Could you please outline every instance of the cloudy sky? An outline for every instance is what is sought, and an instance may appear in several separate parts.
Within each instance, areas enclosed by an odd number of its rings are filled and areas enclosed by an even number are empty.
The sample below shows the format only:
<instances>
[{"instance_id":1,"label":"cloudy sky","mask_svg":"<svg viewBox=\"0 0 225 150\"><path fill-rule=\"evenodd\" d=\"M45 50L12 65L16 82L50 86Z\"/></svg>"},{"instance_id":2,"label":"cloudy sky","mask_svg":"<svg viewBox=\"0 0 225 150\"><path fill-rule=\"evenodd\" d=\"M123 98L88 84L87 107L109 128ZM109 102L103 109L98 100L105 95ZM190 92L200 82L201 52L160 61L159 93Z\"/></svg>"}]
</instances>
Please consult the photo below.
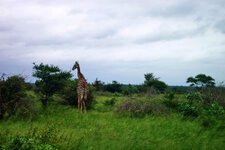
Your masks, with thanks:
<instances>
[{"instance_id":1,"label":"cloudy sky","mask_svg":"<svg viewBox=\"0 0 225 150\"><path fill-rule=\"evenodd\" d=\"M122 83L129 83L136 84L143 83L145 73L152 72L163 81L170 85L185 85L187 77L196 75L200 73L204 73L213 77L219 82L225 80L225 0L203 0L199 1L193 0L125 0L40 0L0 0L0 73L7 73L8 75L19 74L26 76L29 81L34 82L32 75L32 62L57 65L64 70L71 70L75 60L79 61L81 66L81 70L89 82L93 82L97 78L107 83L116 80Z\"/></svg>"}]
</instances>

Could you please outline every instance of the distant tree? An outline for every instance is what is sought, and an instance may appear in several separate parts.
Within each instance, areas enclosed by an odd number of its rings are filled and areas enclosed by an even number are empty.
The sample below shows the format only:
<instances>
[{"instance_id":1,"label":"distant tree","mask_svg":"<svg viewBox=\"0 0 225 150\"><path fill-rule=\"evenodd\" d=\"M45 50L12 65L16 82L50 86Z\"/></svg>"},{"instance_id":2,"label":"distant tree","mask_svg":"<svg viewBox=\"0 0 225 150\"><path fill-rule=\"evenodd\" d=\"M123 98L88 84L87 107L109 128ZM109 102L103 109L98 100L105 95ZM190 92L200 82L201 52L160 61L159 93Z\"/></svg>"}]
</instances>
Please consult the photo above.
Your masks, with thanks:
<instances>
[{"instance_id":1,"label":"distant tree","mask_svg":"<svg viewBox=\"0 0 225 150\"><path fill-rule=\"evenodd\" d=\"M157 79L153 73L146 73L145 75L144 73L145 81L146 82L153 80L159 80L159 76Z\"/></svg>"},{"instance_id":2,"label":"distant tree","mask_svg":"<svg viewBox=\"0 0 225 150\"><path fill-rule=\"evenodd\" d=\"M104 82L103 83L100 79L99 81L96 77L95 83L94 81L93 86L94 86L96 91L98 91L103 90Z\"/></svg>"},{"instance_id":3,"label":"distant tree","mask_svg":"<svg viewBox=\"0 0 225 150\"><path fill-rule=\"evenodd\" d=\"M159 77L154 77L156 76L152 73L148 73L144 75L145 77L144 86L148 87L152 87L161 92L164 92L167 87L167 86L164 82L159 80Z\"/></svg>"},{"instance_id":4,"label":"distant tree","mask_svg":"<svg viewBox=\"0 0 225 150\"><path fill-rule=\"evenodd\" d=\"M127 85L129 86L124 86L126 85L122 86L122 93L125 95L129 95L134 94L139 92L137 87L133 85L129 84Z\"/></svg>"},{"instance_id":5,"label":"distant tree","mask_svg":"<svg viewBox=\"0 0 225 150\"><path fill-rule=\"evenodd\" d=\"M215 79L214 79L210 76L208 76L204 74L199 74L194 77L195 78L191 77L187 78L187 81L185 82L190 83L190 86L201 87L214 87L215 85Z\"/></svg>"},{"instance_id":6,"label":"distant tree","mask_svg":"<svg viewBox=\"0 0 225 150\"><path fill-rule=\"evenodd\" d=\"M109 92L114 92L112 93L117 92L121 92L122 90L122 85L120 84L116 81L112 81L112 84L108 84L105 86L105 90Z\"/></svg>"},{"instance_id":7,"label":"distant tree","mask_svg":"<svg viewBox=\"0 0 225 150\"><path fill-rule=\"evenodd\" d=\"M38 90L41 94L42 98L41 97L41 101L44 107L46 107L50 97L55 93L61 90L65 85L65 81L72 77L72 74L69 72L64 72L60 70L57 66L49 65L45 65L42 63L38 65L34 63L32 64L34 65L33 67L34 73L33 71L33 76L38 78L38 79L35 83Z\"/></svg>"}]
</instances>

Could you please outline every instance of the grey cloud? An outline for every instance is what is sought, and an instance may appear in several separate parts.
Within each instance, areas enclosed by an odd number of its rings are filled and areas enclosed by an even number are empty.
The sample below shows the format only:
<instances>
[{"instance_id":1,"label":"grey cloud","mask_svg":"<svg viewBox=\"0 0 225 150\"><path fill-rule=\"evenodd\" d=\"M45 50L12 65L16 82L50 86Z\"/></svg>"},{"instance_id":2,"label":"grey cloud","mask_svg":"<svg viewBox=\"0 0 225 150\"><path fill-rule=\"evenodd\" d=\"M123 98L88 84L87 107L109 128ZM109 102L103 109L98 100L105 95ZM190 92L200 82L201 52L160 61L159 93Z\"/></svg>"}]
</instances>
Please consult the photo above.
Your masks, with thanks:
<instances>
[{"instance_id":1,"label":"grey cloud","mask_svg":"<svg viewBox=\"0 0 225 150\"><path fill-rule=\"evenodd\" d=\"M159 17L185 17L189 15L191 15L196 12L196 3L195 5L192 1L184 2L181 1L179 4L175 4L171 6L163 7L164 6L156 8L147 12L147 14L152 16Z\"/></svg>"},{"instance_id":2,"label":"grey cloud","mask_svg":"<svg viewBox=\"0 0 225 150\"><path fill-rule=\"evenodd\" d=\"M215 29L216 29L224 34L225 34L225 16L224 19L219 21L214 25Z\"/></svg>"},{"instance_id":3,"label":"grey cloud","mask_svg":"<svg viewBox=\"0 0 225 150\"><path fill-rule=\"evenodd\" d=\"M13 73L19 73L32 74L32 61L50 63L61 66L66 70L70 70L75 58L80 61L82 65L82 70L90 83L97 77L105 82L110 82L114 80L125 83L132 83L137 84L143 82L144 78L143 74L149 72L153 72L163 80L169 84L185 84L186 77L203 72L208 73L213 72L217 80L224 80L224 71L219 66L225 63L223 59L225 57L224 48L224 37L215 32L225 33L224 5L225 1L221 0L211 1L168 1L151 1L147 0L142 2L133 0L125 1L121 4L121 1L84 1L64 0L49 1L37 0L28 2L24 0L11 2L5 1L0 1L0 8L1 12L0 17L0 72ZM164 24L171 28L162 27Z\"/></svg>"}]
</instances>

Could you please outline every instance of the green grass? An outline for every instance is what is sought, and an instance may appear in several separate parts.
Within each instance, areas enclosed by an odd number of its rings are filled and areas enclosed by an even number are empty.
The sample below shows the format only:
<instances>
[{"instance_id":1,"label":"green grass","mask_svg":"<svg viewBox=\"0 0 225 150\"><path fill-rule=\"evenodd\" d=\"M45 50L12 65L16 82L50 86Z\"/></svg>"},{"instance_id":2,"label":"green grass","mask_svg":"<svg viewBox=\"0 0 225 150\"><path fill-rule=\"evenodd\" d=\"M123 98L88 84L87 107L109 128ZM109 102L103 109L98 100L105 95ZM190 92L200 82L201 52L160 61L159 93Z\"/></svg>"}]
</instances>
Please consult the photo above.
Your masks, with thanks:
<instances>
[{"instance_id":1,"label":"green grass","mask_svg":"<svg viewBox=\"0 0 225 150\"><path fill-rule=\"evenodd\" d=\"M34 121L4 120L0 123L0 131L1 135L7 137L1 139L8 143L7 138L14 135L26 135L32 127L36 127L40 130L53 126L58 131L55 131L57 140L57 143L61 149L137 149L224 149L225 145L225 138L224 129L212 128L203 128L197 120L189 121L191 120L183 120L182 115L174 113L167 116L154 116L148 115L142 118L134 118L121 116L113 112L114 106L105 106L103 102L110 99L114 96L110 95L106 96L102 95L96 97L97 104L95 104L94 109L89 111L85 114L80 113L75 109L68 106L54 105L50 105L46 111L39 114L37 118ZM128 97L118 96L114 98L117 99L117 103Z\"/></svg>"}]
</instances>

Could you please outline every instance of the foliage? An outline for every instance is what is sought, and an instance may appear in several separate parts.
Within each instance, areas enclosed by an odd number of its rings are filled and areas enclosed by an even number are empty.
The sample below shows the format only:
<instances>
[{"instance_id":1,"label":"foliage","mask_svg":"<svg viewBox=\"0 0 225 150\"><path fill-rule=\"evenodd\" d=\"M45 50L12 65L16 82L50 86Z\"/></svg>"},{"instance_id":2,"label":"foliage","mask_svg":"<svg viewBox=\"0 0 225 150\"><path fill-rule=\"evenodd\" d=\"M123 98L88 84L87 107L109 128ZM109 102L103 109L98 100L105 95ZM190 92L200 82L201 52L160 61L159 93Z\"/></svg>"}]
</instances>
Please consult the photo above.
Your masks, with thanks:
<instances>
[{"instance_id":1,"label":"foliage","mask_svg":"<svg viewBox=\"0 0 225 150\"><path fill-rule=\"evenodd\" d=\"M175 109L179 107L179 103L178 102L174 100L175 96L175 93L172 91L167 91L164 95L165 100L164 98L163 102L167 107Z\"/></svg>"},{"instance_id":2,"label":"foliage","mask_svg":"<svg viewBox=\"0 0 225 150\"><path fill-rule=\"evenodd\" d=\"M145 75L144 73L145 81L146 82L153 80L159 80L159 77L154 77L156 76L152 73L146 73Z\"/></svg>"},{"instance_id":3,"label":"foliage","mask_svg":"<svg viewBox=\"0 0 225 150\"><path fill-rule=\"evenodd\" d=\"M106 100L104 103L104 105L109 106L113 106L115 104L116 100L115 98L111 98L110 100Z\"/></svg>"},{"instance_id":4,"label":"foliage","mask_svg":"<svg viewBox=\"0 0 225 150\"><path fill-rule=\"evenodd\" d=\"M62 96L63 100L67 100L65 101L61 101L60 103L62 104L69 105L77 107L78 106L78 102L77 89L78 81L77 79L71 80L72 79L68 80L67 80L63 89L61 90L60 95ZM89 91L86 103L87 109L90 109L94 103L94 97L93 93L94 91L94 87L90 85L89 86Z\"/></svg>"},{"instance_id":5,"label":"foliage","mask_svg":"<svg viewBox=\"0 0 225 150\"><path fill-rule=\"evenodd\" d=\"M95 83L94 81L93 86L94 86L96 91L103 91L104 89L104 81L103 83L100 79L99 81L96 77Z\"/></svg>"},{"instance_id":6,"label":"foliage","mask_svg":"<svg viewBox=\"0 0 225 150\"><path fill-rule=\"evenodd\" d=\"M174 99L175 95L176 94L172 91L166 91L165 95L163 96L166 98L170 100L171 101Z\"/></svg>"},{"instance_id":7,"label":"foliage","mask_svg":"<svg viewBox=\"0 0 225 150\"><path fill-rule=\"evenodd\" d=\"M116 92L121 92L122 90L122 85L116 81L112 81L112 84L108 84L105 86L105 90L109 92L115 93Z\"/></svg>"},{"instance_id":8,"label":"foliage","mask_svg":"<svg viewBox=\"0 0 225 150\"><path fill-rule=\"evenodd\" d=\"M159 80L159 78L157 78L152 74L154 73L148 73L144 75L145 77L144 86L147 87L152 87L159 91L160 92L164 92L167 87L167 86L164 82Z\"/></svg>"},{"instance_id":9,"label":"foliage","mask_svg":"<svg viewBox=\"0 0 225 150\"><path fill-rule=\"evenodd\" d=\"M25 150L35 149L46 150L55 150L59 149L59 144L58 146L56 142L57 134L57 128L56 130L54 126L52 126L41 130L36 127L35 128L31 128L25 135L15 135L11 136L8 143L3 145L2 148L2 149L9 150L16 150L20 149Z\"/></svg>"},{"instance_id":10,"label":"foliage","mask_svg":"<svg viewBox=\"0 0 225 150\"><path fill-rule=\"evenodd\" d=\"M55 93L61 90L65 85L65 81L69 79L72 76L70 72L64 72L60 70L57 66L49 65L45 65L42 63L38 65L34 63L32 64L34 64L33 69L34 69L33 76L38 78L38 79L35 83L39 92L40 92L42 97L41 100L42 103L44 107L46 107L50 97Z\"/></svg>"},{"instance_id":11,"label":"foliage","mask_svg":"<svg viewBox=\"0 0 225 150\"><path fill-rule=\"evenodd\" d=\"M179 108L179 109L183 114L184 117L192 116L193 117L198 117L199 111L198 113L198 109L194 106L193 106L188 103L186 103L182 104Z\"/></svg>"},{"instance_id":12,"label":"foliage","mask_svg":"<svg viewBox=\"0 0 225 150\"><path fill-rule=\"evenodd\" d=\"M200 74L196 75L193 79L193 77L189 77L186 82L188 83L192 83L189 85L193 86L200 87L214 87L215 85L215 80L210 76L208 76L204 74Z\"/></svg>"},{"instance_id":13,"label":"foliage","mask_svg":"<svg viewBox=\"0 0 225 150\"><path fill-rule=\"evenodd\" d=\"M207 113L207 114L216 116L223 115L224 114L224 110L223 107L217 104L211 104L209 108L205 110Z\"/></svg>"},{"instance_id":14,"label":"foliage","mask_svg":"<svg viewBox=\"0 0 225 150\"><path fill-rule=\"evenodd\" d=\"M9 144L10 138L19 135L19 137L23 137L27 135L27 132L33 124L34 128L37 127L37 135L45 135L44 133L48 132L48 125L54 125L56 130L50 131L52 133L56 133L56 136L50 136L49 141L42 140L47 144L60 149L109 149L107 150L116 149L168 149L168 147L172 147L174 149L224 149L225 145L224 140L225 133L224 122L220 121L215 123L211 128L207 128L202 127L202 121L197 119L193 120L185 120L184 122L182 115L172 111L170 114L165 116L147 115L141 118L135 117L127 117L122 115L118 115L112 112L112 110L101 112L94 109L85 114L77 113L77 110L67 106L59 105L53 103L46 109L52 112L52 113L41 112L37 119L32 122L26 121L22 121L2 120L0 124L0 145L5 146ZM113 97L113 93L106 93L108 94L103 96L95 95L97 102L96 106L102 104L102 107L111 108L111 106L106 106L103 104L106 99L109 100ZM163 98L163 95L157 95L150 100L156 99L155 103L160 103ZM131 98L122 95L121 97L115 97L119 101L125 99L129 100ZM143 100L147 97L135 97L139 99ZM182 94L182 101L186 100ZM174 99L180 96L176 95ZM214 121L218 120L216 116ZM35 138L32 135L31 138ZM41 141L40 144L44 144ZM209 117L213 120L214 118Z\"/></svg>"},{"instance_id":15,"label":"foliage","mask_svg":"<svg viewBox=\"0 0 225 150\"><path fill-rule=\"evenodd\" d=\"M216 103L223 107L225 110L225 88L223 84L219 85L221 86L215 87L210 87L202 89L201 89L200 93L201 92L202 97L204 101L203 104L206 105L212 105L210 104Z\"/></svg>"},{"instance_id":16,"label":"foliage","mask_svg":"<svg viewBox=\"0 0 225 150\"><path fill-rule=\"evenodd\" d=\"M163 81L155 80L149 80L151 81L146 81L145 83L147 87L153 87L159 91L162 92L164 92L167 87L167 86Z\"/></svg>"},{"instance_id":17,"label":"foliage","mask_svg":"<svg viewBox=\"0 0 225 150\"><path fill-rule=\"evenodd\" d=\"M127 115L133 117L143 116L149 114L158 115L162 114L166 114L168 113L168 109L163 105L157 101L151 100L145 100L129 99L130 100L125 100L118 104L116 108L116 112L120 114Z\"/></svg>"},{"instance_id":18,"label":"foliage","mask_svg":"<svg viewBox=\"0 0 225 150\"><path fill-rule=\"evenodd\" d=\"M2 119L5 113L9 116L11 116L17 114L17 116L20 116L24 118L28 118L32 116L32 113L34 113L33 101L27 98L25 92L26 87L25 86L25 82L23 77L16 75L14 76L8 77L7 80L0 80L0 119Z\"/></svg>"},{"instance_id":19,"label":"foliage","mask_svg":"<svg viewBox=\"0 0 225 150\"><path fill-rule=\"evenodd\" d=\"M187 102L186 102L181 105L180 105L179 109L183 114L184 117L190 116L194 117L198 117L199 114L201 110L200 108L201 106L200 104L203 100L200 93L198 92L191 92L193 93L188 93L186 96Z\"/></svg>"},{"instance_id":20,"label":"foliage","mask_svg":"<svg viewBox=\"0 0 225 150\"><path fill-rule=\"evenodd\" d=\"M188 104L192 106L194 102L195 104L197 102L198 103L203 101L203 100L201 96L200 92L192 92L194 93L189 93L186 95L187 101L188 99Z\"/></svg>"},{"instance_id":21,"label":"foliage","mask_svg":"<svg viewBox=\"0 0 225 150\"><path fill-rule=\"evenodd\" d=\"M122 94L126 95L130 95L133 94L138 93L138 91L137 87L134 86L130 84L127 86L123 86L122 89Z\"/></svg>"}]
</instances>

